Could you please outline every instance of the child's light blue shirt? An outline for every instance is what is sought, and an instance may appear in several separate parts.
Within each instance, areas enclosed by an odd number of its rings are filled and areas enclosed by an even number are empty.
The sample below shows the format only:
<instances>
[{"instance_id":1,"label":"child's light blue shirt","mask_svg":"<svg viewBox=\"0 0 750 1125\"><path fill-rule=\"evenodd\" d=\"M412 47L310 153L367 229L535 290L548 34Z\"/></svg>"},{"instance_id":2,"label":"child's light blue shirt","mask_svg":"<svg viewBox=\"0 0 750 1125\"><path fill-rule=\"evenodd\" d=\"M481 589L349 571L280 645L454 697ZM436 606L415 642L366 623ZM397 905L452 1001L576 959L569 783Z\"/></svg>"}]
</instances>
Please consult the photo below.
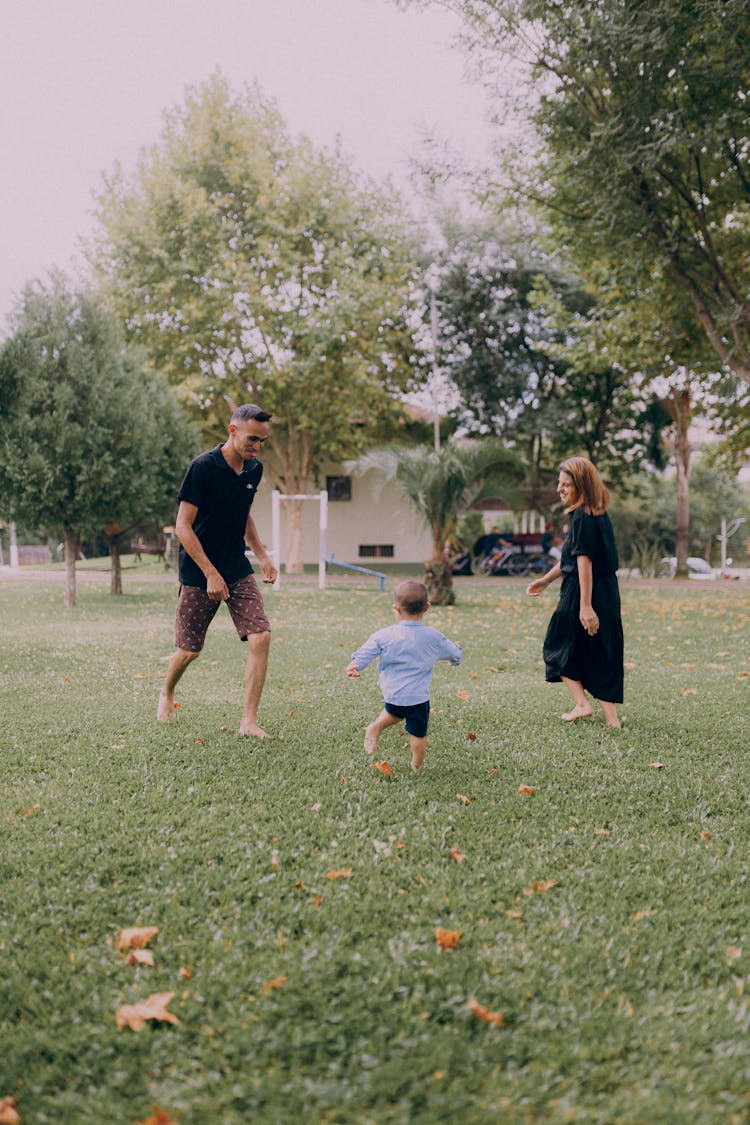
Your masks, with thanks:
<instances>
[{"instance_id":1,"label":"child's light blue shirt","mask_svg":"<svg viewBox=\"0 0 750 1125\"><path fill-rule=\"evenodd\" d=\"M462 655L461 646L448 640L442 633L418 620L400 622L376 631L352 654L352 660L360 671L373 660L379 657L379 682L385 702L403 706L408 706L428 701L432 671L436 661L445 660L454 665L459 665Z\"/></svg>"}]
</instances>

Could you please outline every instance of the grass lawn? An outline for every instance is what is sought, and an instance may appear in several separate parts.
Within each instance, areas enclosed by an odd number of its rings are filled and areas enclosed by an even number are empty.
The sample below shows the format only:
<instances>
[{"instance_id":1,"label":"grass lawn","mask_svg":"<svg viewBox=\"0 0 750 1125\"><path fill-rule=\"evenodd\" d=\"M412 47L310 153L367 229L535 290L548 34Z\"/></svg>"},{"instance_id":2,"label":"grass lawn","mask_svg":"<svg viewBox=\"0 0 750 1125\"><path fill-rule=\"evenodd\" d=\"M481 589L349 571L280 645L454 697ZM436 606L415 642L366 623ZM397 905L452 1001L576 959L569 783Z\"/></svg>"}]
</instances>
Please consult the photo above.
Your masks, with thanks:
<instances>
[{"instance_id":1,"label":"grass lawn","mask_svg":"<svg viewBox=\"0 0 750 1125\"><path fill-rule=\"evenodd\" d=\"M465 646L462 667L436 669L427 768L414 776L401 728L384 734L377 757L390 761L392 777L375 771L362 749L362 727L381 707L374 666L353 682L343 675L350 652L375 628L391 622L390 595L370 582L333 581L327 591L287 579L279 592L265 591L275 637L260 720L279 738L259 743L238 738L244 652L222 610L202 656L181 683L177 723L155 723L156 698L171 644L175 583L156 568L126 572L124 597L109 596L106 575L81 577L78 607L64 611L60 579L0 581L0 1098L14 1096L23 1125L144 1122L160 1107L179 1125L449 1123L750 1123L749 635L750 583L623 584L627 672L624 731L607 731L601 719L565 726L565 689L544 683L539 648L555 596L526 599L525 584L506 579L458 582L459 606L429 611L428 621ZM180 1024L150 1022L139 1032L116 1026L116 1011L156 993L175 993L168 1006ZM152 965L128 965L116 942L121 927L156 926ZM459 932L456 949L439 949L436 929Z\"/></svg>"}]
</instances>

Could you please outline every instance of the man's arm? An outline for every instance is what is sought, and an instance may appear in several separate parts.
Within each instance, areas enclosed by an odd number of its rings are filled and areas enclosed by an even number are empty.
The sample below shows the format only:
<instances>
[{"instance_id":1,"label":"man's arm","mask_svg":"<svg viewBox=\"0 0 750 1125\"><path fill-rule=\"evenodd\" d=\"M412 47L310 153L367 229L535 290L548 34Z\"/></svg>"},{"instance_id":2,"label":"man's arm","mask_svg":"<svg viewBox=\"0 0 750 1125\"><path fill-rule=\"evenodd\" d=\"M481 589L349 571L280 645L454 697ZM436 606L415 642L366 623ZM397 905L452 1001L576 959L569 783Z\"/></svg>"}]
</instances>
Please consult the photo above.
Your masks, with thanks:
<instances>
[{"instance_id":1,"label":"man's arm","mask_svg":"<svg viewBox=\"0 0 750 1125\"><path fill-rule=\"evenodd\" d=\"M252 515L248 513L244 537L246 543L253 552L260 564L264 582L273 583L278 575L278 569L268 554L258 533Z\"/></svg>"},{"instance_id":2,"label":"man's arm","mask_svg":"<svg viewBox=\"0 0 750 1125\"><path fill-rule=\"evenodd\" d=\"M187 553L205 575L207 582L207 593L209 598L225 601L229 596L227 584L217 569L207 556L199 539L193 529L193 525L198 512L198 507L185 501L180 501L175 528L178 539Z\"/></svg>"}]
</instances>

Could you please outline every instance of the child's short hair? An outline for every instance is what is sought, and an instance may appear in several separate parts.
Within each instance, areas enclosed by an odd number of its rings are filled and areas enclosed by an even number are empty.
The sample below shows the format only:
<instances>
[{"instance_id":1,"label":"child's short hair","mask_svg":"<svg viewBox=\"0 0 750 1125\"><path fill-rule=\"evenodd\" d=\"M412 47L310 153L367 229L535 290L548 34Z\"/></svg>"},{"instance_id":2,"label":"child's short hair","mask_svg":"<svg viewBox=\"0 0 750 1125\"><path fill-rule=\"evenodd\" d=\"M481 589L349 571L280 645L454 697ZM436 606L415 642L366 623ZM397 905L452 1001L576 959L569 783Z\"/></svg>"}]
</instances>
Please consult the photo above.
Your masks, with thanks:
<instances>
[{"instance_id":1,"label":"child's short hair","mask_svg":"<svg viewBox=\"0 0 750 1125\"><path fill-rule=\"evenodd\" d=\"M425 612L429 601L426 587L423 583L416 580L404 580L396 588L394 594L394 601L404 612L411 616L416 616Z\"/></svg>"}]
</instances>

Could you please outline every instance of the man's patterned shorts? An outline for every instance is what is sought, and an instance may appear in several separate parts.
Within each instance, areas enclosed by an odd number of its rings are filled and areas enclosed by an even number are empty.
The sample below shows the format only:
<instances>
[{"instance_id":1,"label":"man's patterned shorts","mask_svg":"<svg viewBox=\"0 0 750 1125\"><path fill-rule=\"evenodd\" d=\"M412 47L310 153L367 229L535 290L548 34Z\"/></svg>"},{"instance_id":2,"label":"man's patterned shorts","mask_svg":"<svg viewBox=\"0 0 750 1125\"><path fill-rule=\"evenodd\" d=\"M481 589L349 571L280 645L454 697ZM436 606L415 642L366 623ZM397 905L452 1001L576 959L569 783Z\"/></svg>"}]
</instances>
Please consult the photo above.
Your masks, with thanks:
<instances>
[{"instance_id":1,"label":"man's patterned shorts","mask_svg":"<svg viewBox=\"0 0 750 1125\"><path fill-rule=\"evenodd\" d=\"M200 652L204 645L207 630L222 602L208 597L206 590L193 586L181 586L175 616L175 646L179 649L191 652ZM229 597L226 604L240 639L244 642L250 634L270 632L270 624L265 613L261 594L254 577L247 575L229 587Z\"/></svg>"}]
</instances>

